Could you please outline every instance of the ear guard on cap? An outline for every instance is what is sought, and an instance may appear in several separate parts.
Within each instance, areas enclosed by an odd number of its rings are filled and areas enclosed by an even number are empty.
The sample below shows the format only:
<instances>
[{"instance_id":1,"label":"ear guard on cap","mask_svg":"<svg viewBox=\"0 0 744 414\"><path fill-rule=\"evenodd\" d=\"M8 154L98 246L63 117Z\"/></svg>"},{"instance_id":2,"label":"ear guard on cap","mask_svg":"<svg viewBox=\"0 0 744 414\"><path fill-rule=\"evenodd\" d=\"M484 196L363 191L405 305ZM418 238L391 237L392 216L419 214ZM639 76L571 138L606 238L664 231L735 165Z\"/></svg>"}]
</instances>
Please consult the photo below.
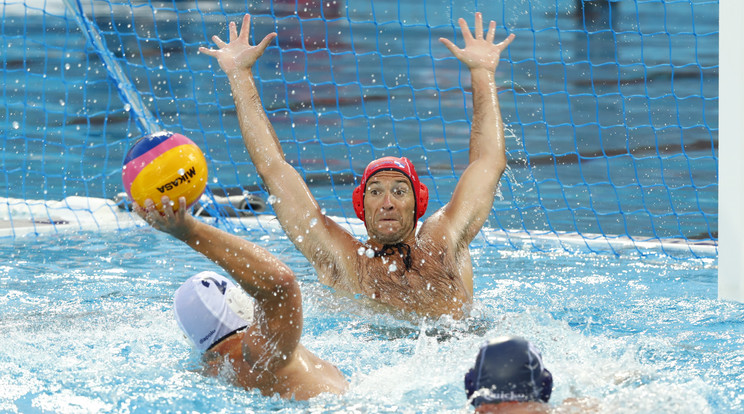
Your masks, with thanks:
<instances>
[{"instance_id":1,"label":"ear guard on cap","mask_svg":"<svg viewBox=\"0 0 744 414\"><path fill-rule=\"evenodd\" d=\"M394 170L403 173L410 181L414 194L416 207L415 208L415 222L423 216L428 206L429 196L429 191L425 184L421 183L413 165L411 161L405 157L400 158L394 157L384 157L371 162L364 171L360 185L355 188L352 195L353 207L358 218L366 223L364 208L364 196L367 182L372 176L378 172L388 170Z\"/></svg>"},{"instance_id":2,"label":"ear guard on cap","mask_svg":"<svg viewBox=\"0 0 744 414\"><path fill-rule=\"evenodd\" d=\"M364 201L364 187L366 183L365 181L358 186L354 189L352 196L353 205L355 213L358 218L364 222L365 221L363 199Z\"/></svg>"},{"instance_id":3,"label":"ear guard on cap","mask_svg":"<svg viewBox=\"0 0 744 414\"><path fill-rule=\"evenodd\" d=\"M475 377L474 368L470 368L466 374L464 378L464 386L466 391L466 395L469 401L475 391Z\"/></svg>"}]
</instances>

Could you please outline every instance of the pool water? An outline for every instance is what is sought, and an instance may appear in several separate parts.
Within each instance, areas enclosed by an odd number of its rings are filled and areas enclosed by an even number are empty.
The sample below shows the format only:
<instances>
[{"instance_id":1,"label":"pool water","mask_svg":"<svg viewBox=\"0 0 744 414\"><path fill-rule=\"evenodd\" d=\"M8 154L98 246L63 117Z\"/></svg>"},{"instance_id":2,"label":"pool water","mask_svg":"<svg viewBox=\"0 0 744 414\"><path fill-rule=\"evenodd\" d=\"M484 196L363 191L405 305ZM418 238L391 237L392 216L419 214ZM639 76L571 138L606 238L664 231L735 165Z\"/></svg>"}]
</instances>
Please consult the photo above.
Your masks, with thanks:
<instances>
[{"instance_id":1,"label":"pool water","mask_svg":"<svg viewBox=\"0 0 744 414\"><path fill-rule=\"evenodd\" d=\"M592 397L601 402L602 413L732 413L744 410L743 305L716 300L716 261L704 259L679 260L650 255L640 261L632 255L571 254L562 249L553 251L515 250L502 245L473 244L475 299L470 316L461 322L444 319L434 321L377 312L362 299L336 293L321 285L307 262L278 229L240 233L265 246L294 269L301 284L305 317L303 344L319 356L338 365L352 384L344 396L323 395L306 402L286 401L233 387L223 378L207 378L194 371L200 363L173 320L171 304L173 291L189 276L204 269L220 269L183 244L147 227L121 231L87 232L11 240L0 246L0 255L7 258L0 268L0 406L2 412L321 412L408 413L468 412L462 377L473 362L478 347L485 339L505 334L526 336L538 346L555 378L552 405L570 397Z\"/></svg>"},{"instance_id":2,"label":"pool water","mask_svg":"<svg viewBox=\"0 0 744 414\"><path fill-rule=\"evenodd\" d=\"M27 239L17 227L0 245L0 377L0 412L294 412L424 413L469 412L462 381L482 341L503 334L522 335L536 343L555 379L552 405L572 396L596 399L605 413L744 413L744 304L717 301L717 251L692 245L675 251L598 249L590 247L591 234L626 235L641 240L701 238L713 245L717 228L717 1L640 1L615 2L611 32L606 22L588 26L577 17L575 0L471 1L429 0L424 3L390 0L339 2L347 18L328 21L305 19L300 27L307 39L328 39L330 50L298 50L295 17L268 17L269 11L249 2L156 2L158 15L145 16L148 8L128 3L83 2L98 7L97 22L113 52L142 50L142 57L121 58L139 91L154 100L153 110L164 127L185 132L206 148L215 187L259 184L237 132L236 119L215 108L232 106L225 79L208 57L196 53L212 33L224 33L225 12L235 21L247 9L256 15L255 34L280 31L280 48L270 48L257 66L264 101L290 161L310 177L358 173L372 157L402 152L423 165L422 178L432 191L430 213L447 201L467 156L467 104L458 69L435 37L460 38L452 19L479 11L499 21L499 35L518 34L498 73L510 164L488 225L508 238L478 237L472 246L476 295L470 316L463 321L419 319L375 311L366 300L336 293L319 284L313 270L277 226L238 226L241 235L268 248L294 269L302 287L305 315L304 346L340 367L351 383L348 394L295 402L266 397L196 373L200 361L172 319L171 294L190 274L217 267L184 245L147 227L131 227L131 220L99 220L108 209L70 203L70 195L109 199L121 191L121 159L139 130L100 63L57 0L3 4L5 88L0 100L7 105L2 154L7 196L21 199L0 210L0 222L31 223L37 233L59 218L93 231L66 230ZM352 217L349 180L307 179L323 208L336 217ZM586 237L570 247L554 238L566 231ZM25 201L36 199L63 204L38 212ZM134 33L149 33L156 23L162 43L136 38ZM525 243L511 228L534 235ZM188 66L194 73L163 70Z\"/></svg>"}]
</instances>

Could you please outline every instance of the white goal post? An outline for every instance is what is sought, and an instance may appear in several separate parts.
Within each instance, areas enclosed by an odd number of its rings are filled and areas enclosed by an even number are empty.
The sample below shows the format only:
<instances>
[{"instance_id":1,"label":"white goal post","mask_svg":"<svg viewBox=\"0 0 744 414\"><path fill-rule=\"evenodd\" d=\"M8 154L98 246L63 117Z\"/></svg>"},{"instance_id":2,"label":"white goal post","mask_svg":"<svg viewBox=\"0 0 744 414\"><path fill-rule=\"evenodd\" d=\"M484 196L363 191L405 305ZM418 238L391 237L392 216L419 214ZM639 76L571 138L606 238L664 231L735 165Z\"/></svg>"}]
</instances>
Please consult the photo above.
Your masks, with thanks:
<instances>
[{"instance_id":1,"label":"white goal post","mask_svg":"<svg viewBox=\"0 0 744 414\"><path fill-rule=\"evenodd\" d=\"M720 0L719 5L719 111L718 220L718 298L744 302L744 64L744 48L741 43L744 38L744 0Z\"/></svg>"}]
</instances>

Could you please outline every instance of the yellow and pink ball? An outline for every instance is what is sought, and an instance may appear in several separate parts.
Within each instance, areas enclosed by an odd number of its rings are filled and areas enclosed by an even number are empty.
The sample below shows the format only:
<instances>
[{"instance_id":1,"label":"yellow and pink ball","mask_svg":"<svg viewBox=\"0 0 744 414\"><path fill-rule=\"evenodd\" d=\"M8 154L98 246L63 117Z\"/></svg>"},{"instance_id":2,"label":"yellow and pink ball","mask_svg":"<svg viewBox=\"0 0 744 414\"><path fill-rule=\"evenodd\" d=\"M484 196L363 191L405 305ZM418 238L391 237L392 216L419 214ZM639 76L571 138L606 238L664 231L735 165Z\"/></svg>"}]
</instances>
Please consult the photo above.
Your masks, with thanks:
<instances>
[{"instance_id":1,"label":"yellow and pink ball","mask_svg":"<svg viewBox=\"0 0 744 414\"><path fill-rule=\"evenodd\" d=\"M207 185L208 173L207 165L203 152L193 141L181 134L169 132L159 132L142 137L128 151L123 163L122 178L127 195L132 200L143 206L146 199L151 199L160 211L162 208L161 199L164 194L174 202L173 209L178 210L177 199L184 195L188 206L193 205L202 195Z\"/></svg>"}]
</instances>

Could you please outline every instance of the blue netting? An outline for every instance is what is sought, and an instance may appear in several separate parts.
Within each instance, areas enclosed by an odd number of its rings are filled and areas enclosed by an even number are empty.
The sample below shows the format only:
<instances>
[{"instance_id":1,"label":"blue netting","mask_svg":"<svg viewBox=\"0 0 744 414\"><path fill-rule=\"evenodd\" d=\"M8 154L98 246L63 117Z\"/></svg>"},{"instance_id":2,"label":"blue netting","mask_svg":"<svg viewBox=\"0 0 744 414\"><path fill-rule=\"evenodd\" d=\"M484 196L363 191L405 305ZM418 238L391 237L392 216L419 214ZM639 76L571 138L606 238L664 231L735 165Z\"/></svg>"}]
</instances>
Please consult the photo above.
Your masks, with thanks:
<instances>
[{"instance_id":1,"label":"blue netting","mask_svg":"<svg viewBox=\"0 0 744 414\"><path fill-rule=\"evenodd\" d=\"M595 240L631 239L635 242L715 243L717 236L718 1L696 0L625 0L620 2L552 0L454 1L450 0L284 1L245 3L79 1L66 5L27 1L3 2L0 26L3 111L0 168L7 221L32 200L59 200L72 196L111 199L121 192L120 164L129 146L143 133L142 112L121 92L124 87L151 113L157 126L187 135L202 147L209 161L211 189L219 192L237 188L265 197L242 142L226 77L209 57L196 53L199 46L211 45L212 34L226 38L226 25L250 11L256 38L275 30L279 35L255 69L265 108L281 139L288 160L301 172L328 215L352 219L351 189L367 162L382 155L405 155L411 158L431 191L430 213L447 202L467 160L471 105L468 74L438 41L439 36L460 40L456 20L479 10L499 24L499 36L518 35L496 73L507 134L509 166L487 227L506 233L508 244L519 247L525 238L572 233L592 247ZM111 80L111 61L118 65L126 82ZM100 45L91 40L90 30L100 37Z\"/></svg>"}]
</instances>

